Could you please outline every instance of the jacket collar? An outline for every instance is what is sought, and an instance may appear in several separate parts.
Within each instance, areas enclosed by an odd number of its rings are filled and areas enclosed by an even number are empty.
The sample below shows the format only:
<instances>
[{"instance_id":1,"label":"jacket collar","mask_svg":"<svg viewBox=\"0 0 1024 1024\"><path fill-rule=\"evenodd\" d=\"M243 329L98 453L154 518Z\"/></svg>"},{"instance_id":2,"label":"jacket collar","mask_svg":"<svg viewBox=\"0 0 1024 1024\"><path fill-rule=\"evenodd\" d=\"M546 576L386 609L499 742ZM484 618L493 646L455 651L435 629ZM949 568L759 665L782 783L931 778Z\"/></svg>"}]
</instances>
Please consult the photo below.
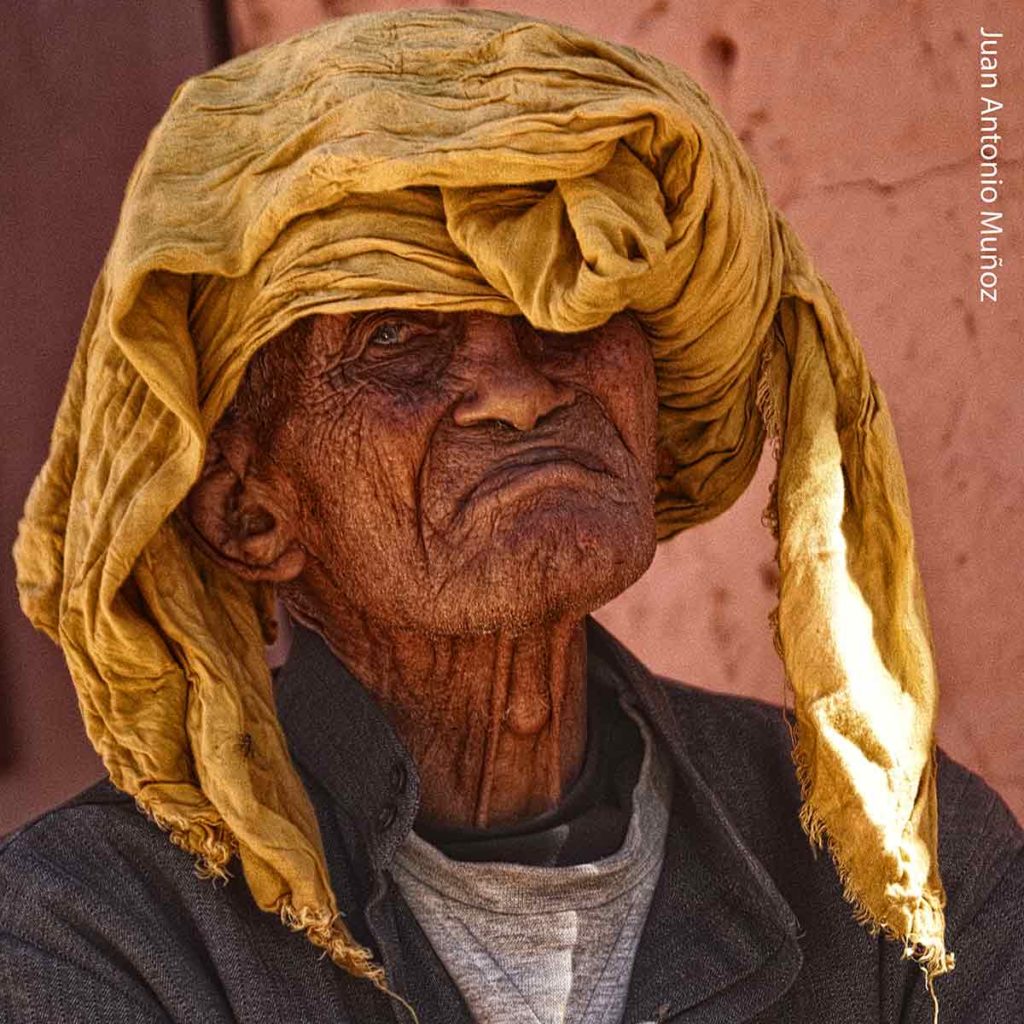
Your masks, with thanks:
<instances>
[{"instance_id":1,"label":"jacket collar","mask_svg":"<svg viewBox=\"0 0 1024 1024\"><path fill-rule=\"evenodd\" d=\"M704 778L695 770L665 687L599 624L587 619L588 668L592 685L610 686L643 714L670 756L675 775L673 804L664 864L634 964L625 1022L665 1021L720 1022L746 1020L781 997L802 967L795 916ZM279 717L298 765L327 794L336 820L349 822L355 834L343 836L349 862L378 879L413 826L419 803L419 778L411 757L368 692L345 668L316 633L297 625L288 660L278 673L275 686Z\"/></svg>"},{"instance_id":2,"label":"jacket collar","mask_svg":"<svg viewBox=\"0 0 1024 1024\"><path fill-rule=\"evenodd\" d=\"M275 677L275 693L278 715L295 760L327 793L335 811L354 824L369 853L372 868L386 867L398 846L411 829L419 806L419 780L412 758L367 690L354 678L317 633L296 623L288 658Z\"/></svg>"}]
</instances>

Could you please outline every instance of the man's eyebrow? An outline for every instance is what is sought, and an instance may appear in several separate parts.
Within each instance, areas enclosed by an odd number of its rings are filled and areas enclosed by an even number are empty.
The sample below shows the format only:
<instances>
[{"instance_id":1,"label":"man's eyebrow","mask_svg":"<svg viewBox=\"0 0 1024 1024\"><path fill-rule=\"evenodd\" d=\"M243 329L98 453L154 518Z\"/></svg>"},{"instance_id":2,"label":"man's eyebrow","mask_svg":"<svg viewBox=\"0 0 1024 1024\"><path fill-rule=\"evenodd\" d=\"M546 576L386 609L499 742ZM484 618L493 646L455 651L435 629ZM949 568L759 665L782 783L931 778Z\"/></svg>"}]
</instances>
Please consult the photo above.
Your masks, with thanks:
<instances>
[{"instance_id":1,"label":"man's eyebrow","mask_svg":"<svg viewBox=\"0 0 1024 1024\"><path fill-rule=\"evenodd\" d=\"M375 321L382 322L390 319L399 320L412 320L440 325L446 322L447 316L440 311L427 309L407 309L389 307L385 308L365 310L352 314L347 329L349 333L357 329L368 321ZM447 314L454 319L456 314Z\"/></svg>"}]
</instances>

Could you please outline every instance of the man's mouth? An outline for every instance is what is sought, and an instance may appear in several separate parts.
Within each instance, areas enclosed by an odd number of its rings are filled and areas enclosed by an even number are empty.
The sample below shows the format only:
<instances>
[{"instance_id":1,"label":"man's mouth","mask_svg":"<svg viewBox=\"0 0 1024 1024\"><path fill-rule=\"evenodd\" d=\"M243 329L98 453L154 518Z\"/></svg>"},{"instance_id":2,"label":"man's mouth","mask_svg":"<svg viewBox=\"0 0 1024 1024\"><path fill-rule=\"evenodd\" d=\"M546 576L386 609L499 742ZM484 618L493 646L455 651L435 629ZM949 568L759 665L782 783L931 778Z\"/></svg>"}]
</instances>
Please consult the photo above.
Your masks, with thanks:
<instances>
[{"instance_id":1,"label":"man's mouth","mask_svg":"<svg viewBox=\"0 0 1024 1024\"><path fill-rule=\"evenodd\" d=\"M573 447L544 445L529 447L506 455L487 469L478 481L459 501L459 510L464 509L468 504L497 494L509 498L537 488L565 486L591 487L602 478L615 478L605 462L592 452Z\"/></svg>"}]
</instances>

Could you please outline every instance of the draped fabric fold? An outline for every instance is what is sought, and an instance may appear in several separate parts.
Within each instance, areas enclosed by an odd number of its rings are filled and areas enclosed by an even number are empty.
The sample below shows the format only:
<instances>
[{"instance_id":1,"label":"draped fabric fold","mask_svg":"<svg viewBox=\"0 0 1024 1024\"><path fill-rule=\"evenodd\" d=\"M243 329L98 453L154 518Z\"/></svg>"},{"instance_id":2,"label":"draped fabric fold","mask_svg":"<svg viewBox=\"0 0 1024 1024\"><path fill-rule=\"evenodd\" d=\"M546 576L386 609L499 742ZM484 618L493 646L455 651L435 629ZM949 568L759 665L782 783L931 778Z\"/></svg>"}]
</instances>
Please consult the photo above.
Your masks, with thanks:
<instances>
[{"instance_id":1,"label":"draped fabric fold","mask_svg":"<svg viewBox=\"0 0 1024 1024\"><path fill-rule=\"evenodd\" d=\"M755 169L700 89L678 69L568 29L491 12L405 12L347 18L234 60L181 86L132 173L112 247L96 285L45 465L29 497L15 550L22 607L65 651L88 732L115 782L214 875L237 854L255 901L328 951L337 964L384 985L382 970L348 933L331 889L315 818L276 721L262 645L268 628L267 593L235 579L196 550L177 525L175 511L201 471L207 434L227 407L254 351L303 315L398 307L522 314L540 329L581 332L631 309L651 338L660 402L657 513L661 538L716 516L738 497L754 473L767 430L781 455L775 499L781 576L777 634L795 704L804 826L814 840L827 839L858 916L900 941L931 977L953 966L943 941L943 892L937 866L933 736L937 686L900 459L887 408L840 306L767 196Z\"/></svg>"}]
</instances>

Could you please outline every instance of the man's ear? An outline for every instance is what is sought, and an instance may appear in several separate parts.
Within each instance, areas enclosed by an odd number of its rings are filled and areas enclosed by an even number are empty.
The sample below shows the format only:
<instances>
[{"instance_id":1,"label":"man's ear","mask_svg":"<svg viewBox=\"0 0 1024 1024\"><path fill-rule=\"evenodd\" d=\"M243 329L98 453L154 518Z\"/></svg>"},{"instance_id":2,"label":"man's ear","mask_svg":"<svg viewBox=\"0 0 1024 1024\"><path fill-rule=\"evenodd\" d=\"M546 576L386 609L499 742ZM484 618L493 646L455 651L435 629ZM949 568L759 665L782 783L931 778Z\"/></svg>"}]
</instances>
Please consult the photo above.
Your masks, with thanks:
<instances>
[{"instance_id":1,"label":"man's ear","mask_svg":"<svg viewBox=\"0 0 1024 1024\"><path fill-rule=\"evenodd\" d=\"M245 580L281 583L297 578L304 566L306 555L296 536L296 514L291 489L274 470L262 468L263 460L257 460L256 440L243 428L234 427L214 432L209 441L203 473L184 501L183 511L207 552L219 563Z\"/></svg>"}]
</instances>

